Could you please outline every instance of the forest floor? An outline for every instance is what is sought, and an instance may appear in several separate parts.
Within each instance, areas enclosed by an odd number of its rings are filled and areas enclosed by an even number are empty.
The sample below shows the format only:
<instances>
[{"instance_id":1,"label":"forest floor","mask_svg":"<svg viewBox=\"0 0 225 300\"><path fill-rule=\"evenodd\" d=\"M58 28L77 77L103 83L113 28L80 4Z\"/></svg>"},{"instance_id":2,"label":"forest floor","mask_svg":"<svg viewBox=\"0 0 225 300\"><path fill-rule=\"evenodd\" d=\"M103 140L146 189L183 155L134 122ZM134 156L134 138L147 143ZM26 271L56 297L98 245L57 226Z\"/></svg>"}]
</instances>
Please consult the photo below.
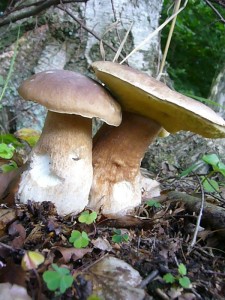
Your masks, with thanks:
<instances>
[{"instance_id":1,"label":"forest floor","mask_svg":"<svg viewBox=\"0 0 225 300\"><path fill-rule=\"evenodd\" d=\"M197 192L193 198L189 196L196 188L196 179L191 177L182 180L172 176L166 179L158 178L161 183L163 191L160 196L150 203L145 201L132 215L111 218L107 218L99 214L95 222L88 225L79 221L77 216L59 217L50 203L19 205L8 207L2 204L0 211L0 282L15 284L4 286L8 294L13 293L12 286L16 291L17 295L24 293L22 299L79 299L83 300L116 299L157 299L161 300L174 299L184 300L205 299L225 299L225 218L224 199L219 199ZM49 270L53 270L52 264L56 264L61 268L68 268L63 276L72 275L73 279L66 291L60 294L60 290L50 291L43 279L43 273ZM70 240L72 230L77 230L85 232L90 240L87 246L83 248L75 248ZM39 258L33 255L33 251L41 253L45 261L39 265ZM3 287L1 283L0 299L19 299L15 297L3 297ZM200 205L205 200L203 214L199 217ZM23 291L17 291L18 285L24 287ZM201 221L201 225L196 227L197 220ZM111 256L120 259L110 261Z\"/></svg>"}]
</instances>

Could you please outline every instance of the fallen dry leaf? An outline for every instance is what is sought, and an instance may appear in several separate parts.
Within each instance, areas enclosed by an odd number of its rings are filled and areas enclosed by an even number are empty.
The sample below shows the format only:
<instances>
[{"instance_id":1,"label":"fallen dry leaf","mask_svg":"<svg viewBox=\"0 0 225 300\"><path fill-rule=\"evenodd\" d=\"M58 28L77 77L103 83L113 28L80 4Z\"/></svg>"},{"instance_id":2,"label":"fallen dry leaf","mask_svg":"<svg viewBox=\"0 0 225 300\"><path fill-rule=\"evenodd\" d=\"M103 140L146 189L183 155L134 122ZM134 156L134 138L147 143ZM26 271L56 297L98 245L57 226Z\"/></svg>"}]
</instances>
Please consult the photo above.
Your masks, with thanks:
<instances>
[{"instance_id":1,"label":"fallen dry leaf","mask_svg":"<svg viewBox=\"0 0 225 300\"><path fill-rule=\"evenodd\" d=\"M79 259L83 258L83 256L87 253L91 253L92 251L92 249L90 248L81 249L77 249L73 247L69 248L61 247L55 247L50 250L54 252L56 251L59 251L61 254L63 258L63 261L61 258L61 263L68 263L70 260L75 261Z\"/></svg>"},{"instance_id":2,"label":"fallen dry leaf","mask_svg":"<svg viewBox=\"0 0 225 300\"><path fill-rule=\"evenodd\" d=\"M11 243L11 246L17 249L23 247L24 242L26 238L26 231L24 227L16 221L9 226L8 230L8 234L14 238Z\"/></svg>"},{"instance_id":3,"label":"fallen dry leaf","mask_svg":"<svg viewBox=\"0 0 225 300\"><path fill-rule=\"evenodd\" d=\"M95 240L93 240L91 241L95 248L105 251L109 251L108 252L112 250L112 246L110 244L107 239L101 238L99 237Z\"/></svg>"},{"instance_id":4,"label":"fallen dry leaf","mask_svg":"<svg viewBox=\"0 0 225 300\"><path fill-rule=\"evenodd\" d=\"M16 213L15 209L0 209L0 236L4 235L5 233L6 227L16 219Z\"/></svg>"}]
</instances>

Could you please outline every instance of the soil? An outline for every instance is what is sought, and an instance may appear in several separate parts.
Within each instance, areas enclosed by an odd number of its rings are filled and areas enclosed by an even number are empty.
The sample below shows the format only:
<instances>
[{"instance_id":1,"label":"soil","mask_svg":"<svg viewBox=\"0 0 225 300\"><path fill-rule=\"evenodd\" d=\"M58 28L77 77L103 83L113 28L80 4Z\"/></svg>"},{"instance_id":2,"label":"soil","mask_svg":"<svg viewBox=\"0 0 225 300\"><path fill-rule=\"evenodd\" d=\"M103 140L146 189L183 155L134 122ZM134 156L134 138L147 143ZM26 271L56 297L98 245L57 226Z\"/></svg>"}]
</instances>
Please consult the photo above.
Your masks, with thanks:
<instances>
[{"instance_id":1,"label":"soil","mask_svg":"<svg viewBox=\"0 0 225 300\"><path fill-rule=\"evenodd\" d=\"M25 205L13 205L9 207L2 203L0 211L0 259L1 263L0 274L0 283L8 282L24 286L32 299L121 299L116 296L97 297L92 295L96 293L93 280L89 277L91 273L90 268L105 256L113 256L126 262L139 272L142 277L142 282L138 287L145 290L145 297L140 299L180 299L225 299L225 246L224 242L225 230L225 216L224 209L225 199L222 194L216 196L201 193L198 181L195 177L178 178L174 171L162 170L161 174L158 174L158 179L161 183L162 191L161 196L155 199L158 205L149 206L146 201L149 199L143 199L143 204L130 215L108 218L99 213L96 222L87 225L78 221L78 216L61 217L57 215L53 206L48 202L44 202L40 205L32 203ZM43 279L43 273L51 268L52 263L67 268L74 279L72 286L60 295L50 291ZM196 228L196 224L199 213L198 208L187 205L188 194L194 194L193 201L200 202L204 195L205 208L209 203L221 210L221 217L220 226L208 218L215 219L213 209L211 215L206 215L203 209L200 226ZM25 270L20 266L25 254L30 251L40 252L44 257L44 262L38 266L34 266L29 270ZM75 249L69 241L72 230L86 231L90 240L89 244L86 248ZM181 263L185 265L190 283L189 288L184 288L180 285L178 267ZM130 239L115 243L112 238L116 229L121 229L121 235L127 234ZM177 279L174 283L166 283L163 276L170 273ZM95 240L100 240L107 244L107 248L99 245ZM197 238L193 243L193 237L198 229ZM105 294L98 291L100 296ZM176 189L177 194L173 194Z\"/></svg>"}]
</instances>

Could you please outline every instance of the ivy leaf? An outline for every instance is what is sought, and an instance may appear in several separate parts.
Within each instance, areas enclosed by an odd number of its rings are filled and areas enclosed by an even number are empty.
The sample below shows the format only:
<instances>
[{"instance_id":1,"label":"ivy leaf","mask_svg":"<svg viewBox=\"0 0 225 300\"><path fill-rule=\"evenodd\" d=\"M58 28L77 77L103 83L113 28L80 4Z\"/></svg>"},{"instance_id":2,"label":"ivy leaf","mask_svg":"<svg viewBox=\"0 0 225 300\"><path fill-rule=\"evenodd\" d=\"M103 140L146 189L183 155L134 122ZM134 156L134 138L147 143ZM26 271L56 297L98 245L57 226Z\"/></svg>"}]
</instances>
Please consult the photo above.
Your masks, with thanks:
<instances>
[{"instance_id":1,"label":"ivy leaf","mask_svg":"<svg viewBox=\"0 0 225 300\"><path fill-rule=\"evenodd\" d=\"M190 288L191 284L190 279L186 276L182 276L184 277L180 277L179 280L179 284L184 288Z\"/></svg>"},{"instance_id":2,"label":"ivy leaf","mask_svg":"<svg viewBox=\"0 0 225 300\"><path fill-rule=\"evenodd\" d=\"M171 283L171 284L175 282L175 277L170 273L168 273L163 276L163 280L167 283Z\"/></svg>"},{"instance_id":3,"label":"ivy leaf","mask_svg":"<svg viewBox=\"0 0 225 300\"><path fill-rule=\"evenodd\" d=\"M187 274L187 270L185 265L182 263L181 262L178 266L178 270L179 274L183 276Z\"/></svg>"}]
</instances>

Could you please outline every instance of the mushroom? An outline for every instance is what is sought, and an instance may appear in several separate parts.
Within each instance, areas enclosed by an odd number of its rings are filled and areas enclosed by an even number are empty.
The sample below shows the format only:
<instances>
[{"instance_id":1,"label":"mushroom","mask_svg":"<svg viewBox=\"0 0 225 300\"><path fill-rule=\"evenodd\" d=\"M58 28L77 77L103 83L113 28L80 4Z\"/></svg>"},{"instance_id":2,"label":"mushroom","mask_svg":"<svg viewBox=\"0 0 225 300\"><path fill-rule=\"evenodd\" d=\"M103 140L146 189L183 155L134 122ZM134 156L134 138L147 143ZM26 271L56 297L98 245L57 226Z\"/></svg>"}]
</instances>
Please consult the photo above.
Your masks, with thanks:
<instances>
[{"instance_id":1,"label":"mushroom","mask_svg":"<svg viewBox=\"0 0 225 300\"><path fill-rule=\"evenodd\" d=\"M135 207L141 203L140 168L141 161L147 148L163 128L171 133L173 133L184 130L193 132L209 138L225 138L225 121L210 108L201 103L170 89L164 84L145 74L130 67L111 62L104 62L101 61L91 64L99 80L101 80L120 104L123 110L123 119L121 125L116 128L112 128L104 124L99 131L94 139L93 146L93 158L94 176L90 196L89 206L95 210L100 209L105 214L120 214L125 213L130 209Z\"/></svg>"},{"instance_id":2,"label":"mushroom","mask_svg":"<svg viewBox=\"0 0 225 300\"><path fill-rule=\"evenodd\" d=\"M17 196L21 203L25 203L29 200L37 202L50 201L54 203L59 214L62 215L81 212L87 204L93 175L92 160L92 122L91 118L97 117L111 125L118 126L121 121L121 111L120 107L103 87L90 78L75 72L63 70L52 70L39 73L24 81L18 90L19 94L26 100L32 100L45 106L48 111L41 137L31 153L29 161L29 167L22 175Z\"/></svg>"}]
</instances>

